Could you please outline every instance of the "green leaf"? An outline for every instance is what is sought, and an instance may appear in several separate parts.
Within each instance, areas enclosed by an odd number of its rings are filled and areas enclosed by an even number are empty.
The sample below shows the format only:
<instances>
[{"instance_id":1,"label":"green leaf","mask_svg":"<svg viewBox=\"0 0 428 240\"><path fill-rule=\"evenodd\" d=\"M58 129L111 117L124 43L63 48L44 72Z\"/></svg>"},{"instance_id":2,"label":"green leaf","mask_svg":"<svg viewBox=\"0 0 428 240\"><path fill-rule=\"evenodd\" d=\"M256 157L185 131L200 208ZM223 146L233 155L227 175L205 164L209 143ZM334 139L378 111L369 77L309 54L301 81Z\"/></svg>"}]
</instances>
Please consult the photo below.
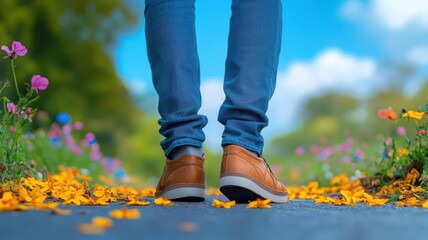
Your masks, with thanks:
<instances>
[{"instance_id":1,"label":"green leaf","mask_svg":"<svg viewBox=\"0 0 428 240\"><path fill-rule=\"evenodd\" d=\"M397 193L395 194L393 194L388 201L388 203L393 202L399 201L399 198L401 194Z\"/></svg>"}]
</instances>

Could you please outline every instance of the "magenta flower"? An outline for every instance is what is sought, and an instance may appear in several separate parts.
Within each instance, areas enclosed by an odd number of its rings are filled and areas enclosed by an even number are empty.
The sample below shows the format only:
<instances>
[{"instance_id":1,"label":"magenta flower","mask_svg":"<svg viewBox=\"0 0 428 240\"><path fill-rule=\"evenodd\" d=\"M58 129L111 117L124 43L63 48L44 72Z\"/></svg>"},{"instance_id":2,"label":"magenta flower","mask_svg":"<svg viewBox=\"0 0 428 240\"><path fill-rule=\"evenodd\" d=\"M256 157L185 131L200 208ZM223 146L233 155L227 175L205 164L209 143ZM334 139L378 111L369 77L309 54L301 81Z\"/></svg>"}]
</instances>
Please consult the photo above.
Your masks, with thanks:
<instances>
[{"instance_id":1,"label":"magenta flower","mask_svg":"<svg viewBox=\"0 0 428 240\"><path fill-rule=\"evenodd\" d=\"M13 114L15 113L17 109L17 105L13 104L15 103L9 102L6 104L7 111Z\"/></svg>"},{"instance_id":2,"label":"magenta flower","mask_svg":"<svg viewBox=\"0 0 428 240\"><path fill-rule=\"evenodd\" d=\"M32 79L31 80L32 89L36 91L37 94L38 92L38 90L44 90L48 87L49 83L48 79L39 75L33 75Z\"/></svg>"},{"instance_id":3,"label":"magenta flower","mask_svg":"<svg viewBox=\"0 0 428 240\"><path fill-rule=\"evenodd\" d=\"M427 133L427 131L425 130L420 130L419 133L421 136L425 136Z\"/></svg>"},{"instance_id":4,"label":"magenta flower","mask_svg":"<svg viewBox=\"0 0 428 240\"><path fill-rule=\"evenodd\" d=\"M12 49L11 50L6 46L4 45L0 48L11 58L16 59L18 55L19 56L23 56L26 55L27 51L26 47L19 42L17 41L13 41L12 45Z\"/></svg>"}]
</instances>

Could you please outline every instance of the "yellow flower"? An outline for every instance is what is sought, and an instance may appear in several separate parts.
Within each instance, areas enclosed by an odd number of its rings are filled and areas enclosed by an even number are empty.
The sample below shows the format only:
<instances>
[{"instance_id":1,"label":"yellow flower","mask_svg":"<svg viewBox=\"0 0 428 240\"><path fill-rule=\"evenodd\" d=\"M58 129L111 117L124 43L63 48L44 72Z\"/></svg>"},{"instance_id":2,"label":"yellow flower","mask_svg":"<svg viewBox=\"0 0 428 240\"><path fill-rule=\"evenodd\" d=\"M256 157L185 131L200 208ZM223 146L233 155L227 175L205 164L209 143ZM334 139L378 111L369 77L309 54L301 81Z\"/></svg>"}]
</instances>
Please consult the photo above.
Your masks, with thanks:
<instances>
[{"instance_id":1,"label":"yellow flower","mask_svg":"<svg viewBox=\"0 0 428 240\"><path fill-rule=\"evenodd\" d=\"M341 175L339 175L331 179L330 184L333 185L344 185L349 183L349 180L347 176L343 174Z\"/></svg>"},{"instance_id":2,"label":"yellow flower","mask_svg":"<svg viewBox=\"0 0 428 240\"><path fill-rule=\"evenodd\" d=\"M398 207L402 207L406 204L404 202L400 201L398 202L396 202L396 206Z\"/></svg>"},{"instance_id":3,"label":"yellow flower","mask_svg":"<svg viewBox=\"0 0 428 240\"><path fill-rule=\"evenodd\" d=\"M215 199L214 199L212 203L212 207L213 206L217 208L224 208L228 209L234 206L235 206L236 202L237 201L231 201L225 202Z\"/></svg>"},{"instance_id":4,"label":"yellow flower","mask_svg":"<svg viewBox=\"0 0 428 240\"><path fill-rule=\"evenodd\" d=\"M84 189L77 189L71 186L69 189L60 194L60 198L64 200L63 203L65 205L72 204L79 205L82 203L88 203L89 201L88 199L83 196L85 192Z\"/></svg>"},{"instance_id":5,"label":"yellow flower","mask_svg":"<svg viewBox=\"0 0 428 240\"><path fill-rule=\"evenodd\" d=\"M422 204L423 209L424 208L428 208L428 200L426 201Z\"/></svg>"},{"instance_id":6,"label":"yellow flower","mask_svg":"<svg viewBox=\"0 0 428 240\"><path fill-rule=\"evenodd\" d=\"M3 192L3 195L0 200L0 211L9 211L24 210L28 210L29 208L30 207L19 204L19 200L14 196L12 192L8 191L7 192Z\"/></svg>"},{"instance_id":7,"label":"yellow flower","mask_svg":"<svg viewBox=\"0 0 428 240\"><path fill-rule=\"evenodd\" d=\"M271 199L264 199L266 200L260 199L256 199L256 200L249 202L249 205L248 203L247 208L258 208L267 209L272 207L268 204L271 202Z\"/></svg>"},{"instance_id":8,"label":"yellow flower","mask_svg":"<svg viewBox=\"0 0 428 240\"><path fill-rule=\"evenodd\" d=\"M93 217L92 220L92 225L97 226L95 227L106 228L111 228L113 226L113 222L110 218L104 217Z\"/></svg>"},{"instance_id":9,"label":"yellow flower","mask_svg":"<svg viewBox=\"0 0 428 240\"><path fill-rule=\"evenodd\" d=\"M411 197L411 198L403 200L406 204L408 206L420 206L420 204L418 200L414 197Z\"/></svg>"},{"instance_id":10,"label":"yellow flower","mask_svg":"<svg viewBox=\"0 0 428 240\"><path fill-rule=\"evenodd\" d=\"M357 203L356 202L355 198L354 198L352 193L348 190L341 190L340 192L345 199L346 200L342 201L343 205L349 205L353 206Z\"/></svg>"},{"instance_id":11,"label":"yellow flower","mask_svg":"<svg viewBox=\"0 0 428 240\"><path fill-rule=\"evenodd\" d=\"M371 206L378 206L383 205L388 202L388 199L372 198L374 197L369 194L365 193L364 192L364 196L368 205Z\"/></svg>"},{"instance_id":12,"label":"yellow flower","mask_svg":"<svg viewBox=\"0 0 428 240\"><path fill-rule=\"evenodd\" d=\"M422 112L411 110L408 111L401 116L404 118L410 118L418 120L421 120L425 113L426 112Z\"/></svg>"},{"instance_id":13,"label":"yellow flower","mask_svg":"<svg viewBox=\"0 0 428 240\"><path fill-rule=\"evenodd\" d=\"M139 192L139 194L143 197L153 197L155 196L155 192L156 192L155 188L144 188L146 189L141 189Z\"/></svg>"},{"instance_id":14,"label":"yellow flower","mask_svg":"<svg viewBox=\"0 0 428 240\"><path fill-rule=\"evenodd\" d=\"M390 179L394 178L394 173L392 171L396 170L395 166L394 166L389 169L391 170L388 170L386 175L390 178L392 178Z\"/></svg>"},{"instance_id":15,"label":"yellow flower","mask_svg":"<svg viewBox=\"0 0 428 240\"><path fill-rule=\"evenodd\" d=\"M147 206L151 203L150 202L146 201L141 201L138 197L134 196L128 196L128 201L127 205L132 206Z\"/></svg>"},{"instance_id":16,"label":"yellow flower","mask_svg":"<svg viewBox=\"0 0 428 240\"><path fill-rule=\"evenodd\" d=\"M112 218L121 219L136 219L140 218L140 212L136 209L131 209L121 208L123 209L114 210L110 211L109 214Z\"/></svg>"},{"instance_id":17,"label":"yellow flower","mask_svg":"<svg viewBox=\"0 0 428 240\"><path fill-rule=\"evenodd\" d=\"M113 195L112 192L104 187L100 186L94 186L92 192L92 194L97 198L93 199L90 199L90 204L99 205L108 205L108 202L116 202L117 200L116 198L111 195Z\"/></svg>"},{"instance_id":18,"label":"yellow flower","mask_svg":"<svg viewBox=\"0 0 428 240\"><path fill-rule=\"evenodd\" d=\"M315 203L330 203L334 201L334 200L327 196L320 196L315 199Z\"/></svg>"},{"instance_id":19,"label":"yellow flower","mask_svg":"<svg viewBox=\"0 0 428 240\"><path fill-rule=\"evenodd\" d=\"M155 205L158 206L170 206L175 205L171 202L172 201L168 199L163 197L158 197L160 198L156 198L154 201Z\"/></svg>"},{"instance_id":20,"label":"yellow flower","mask_svg":"<svg viewBox=\"0 0 428 240\"><path fill-rule=\"evenodd\" d=\"M222 195L221 191L217 188L209 187L206 192L207 195L214 196L220 196Z\"/></svg>"},{"instance_id":21,"label":"yellow flower","mask_svg":"<svg viewBox=\"0 0 428 240\"><path fill-rule=\"evenodd\" d=\"M409 173L408 172L404 181L408 184L413 185L414 185L417 180L418 179L420 174L419 173L416 169L412 169Z\"/></svg>"},{"instance_id":22,"label":"yellow flower","mask_svg":"<svg viewBox=\"0 0 428 240\"><path fill-rule=\"evenodd\" d=\"M405 148L398 148L397 150L399 154L400 157L404 156L408 156L409 154L409 150Z\"/></svg>"}]
</instances>

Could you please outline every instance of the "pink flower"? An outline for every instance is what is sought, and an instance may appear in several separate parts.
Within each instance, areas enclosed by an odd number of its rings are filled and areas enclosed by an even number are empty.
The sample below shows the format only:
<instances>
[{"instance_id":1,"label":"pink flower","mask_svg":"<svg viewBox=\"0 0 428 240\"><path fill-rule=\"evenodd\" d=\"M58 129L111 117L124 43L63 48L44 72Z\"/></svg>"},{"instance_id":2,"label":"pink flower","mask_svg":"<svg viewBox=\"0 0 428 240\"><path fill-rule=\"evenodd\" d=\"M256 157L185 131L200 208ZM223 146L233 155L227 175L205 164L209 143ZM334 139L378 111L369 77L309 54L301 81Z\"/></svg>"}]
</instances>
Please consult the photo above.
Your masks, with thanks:
<instances>
[{"instance_id":1,"label":"pink flower","mask_svg":"<svg viewBox=\"0 0 428 240\"><path fill-rule=\"evenodd\" d=\"M398 135L401 135L402 136L406 134L406 131L404 127L398 127L396 131L397 131Z\"/></svg>"},{"instance_id":2,"label":"pink flower","mask_svg":"<svg viewBox=\"0 0 428 240\"><path fill-rule=\"evenodd\" d=\"M71 124L67 124L63 126L63 131L65 135L67 135L71 134L72 130L72 126Z\"/></svg>"},{"instance_id":3,"label":"pink flower","mask_svg":"<svg viewBox=\"0 0 428 240\"><path fill-rule=\"evenodd\" d=\"M420 130L419 133L421 136L425 136L427 132L425 131L427 130Z\"/></svg>"},{"instance_id":4,"label":"pink flower","mask_svg":"<svg viewBox=\"0 0 428 240\"><path fill-rule=\"evenodd\" d=\"M38 92L38 90L44 90L48 87L49 83L48 79L39 75L33 75L32 79L31 80L32 89L36 91L37 94Z\"/></svg>"},{"instance_id":5,"label":"pink flower","mask_svg":"<svg viewBox=\"0 0 428 240\"><path fill-rule=\"evenodd\" d=\"M99 160L101 157L101 155L99 151L91 151L90 154L90 158L93 160Z\"/></svg>"},{"instance_id":6,"label":"pink flower","mask_svg":"<svg viewBox=\"0 0 428 240\"><path fill-rule=\"evenodd\" d=\"M388 146L392 144L392 138L388 137L385 141L386 145L388 145Z\"/></svg>"},{"instance_id":7,"label":"pink flower","mask_svg":"<svg viewBox=\"0 0 428 240\"><path fill-rule=\"evenodd\" d=\"M80 155L82 152L81 148L78 146L73 146L72 149L73 154L78 155Z\"/></svg>"},{"instance_id":8,"label":"pink flower","mask_svg":"<svg viewBox=\"0 0 428 240\"><path fill-rule=\"evenodd\" d=\"M378 112L378 114L379 118L384 119L388 118L388 119L392 120L396 120L397 116L397 113L394 112L390 106L388 109L380 109Z\"/></svg>"},{"instance_id":9,"label":"pink flower","mask_svg":"<svg viewBox=\"0 0 428 240\"><path fill-rule=\"evenodd\" d=\"M11 58L16 59L18 55L19 56L23 56L26 55L27 51L26 47L19 42L17 41L13 41L12 45L12 49L11 50L6 46L4 45L0 48Z\"/></svg>"},{"instance_id":10,"label":"pink flower","mask_svg":"<svg viewBox=\"0 0 428 240\"><path fill-rule=\"evenodd\" d=\"M304 155L305 151L304 147L300 146L301 147L297 147L295 150L295 154L296 156L300 156Z\"/></svg>"},{"instance_id":11,"label":"pink flower","mask_svg":"<svg viewBox=\"0 0 428 240\"><path fill-rule=\"evenodd\" d=\"M341 147L343 151L347 152L351 150L352 148L353 143L353 139L351 138L347 138L344 143L343 143Z\"/></svg>"},{"instance_id":12,"label":"pink flower","mask_svg":"<svg viewBox=\"0 0 428 240\"><path fill-rule=\"evenodd\" d=\"M85 135L85 139L89 142L96 140L95 139L95 135L91 132L90 132Z\"/></svg>"},{"instance_id":13,"label":"pink flower","mask_svg":"<svg viewBox=\"0 0 428 240\"><path fill-rule=\"evenodd\" d=\"M15 113L17 109L17 105L13 104L15 103L9 102L6 104L7 110L7 111L13 114Z\"/></svg>"},{"instance_id":14,"label":"pink flower","mask_svg":"<svg viewBox=\"0 0 428 240\"><path fill-rule=\"evenodd\" d=\"M275 174L277 174L281 172L282 170L282 166L280 165L275 165L271 167L272 172Z\"/></svg>"},{"instance_id":15,"label":"pink flower","mask_svg":"<svg viewBox=\"0 0 428 240\"><path fill-rule=\"evenodd\" d=\"M74 128L78 131L79 131L83 129L83 123L79 121L75 123L74 124Z\"/></svg>"}]
</instances>

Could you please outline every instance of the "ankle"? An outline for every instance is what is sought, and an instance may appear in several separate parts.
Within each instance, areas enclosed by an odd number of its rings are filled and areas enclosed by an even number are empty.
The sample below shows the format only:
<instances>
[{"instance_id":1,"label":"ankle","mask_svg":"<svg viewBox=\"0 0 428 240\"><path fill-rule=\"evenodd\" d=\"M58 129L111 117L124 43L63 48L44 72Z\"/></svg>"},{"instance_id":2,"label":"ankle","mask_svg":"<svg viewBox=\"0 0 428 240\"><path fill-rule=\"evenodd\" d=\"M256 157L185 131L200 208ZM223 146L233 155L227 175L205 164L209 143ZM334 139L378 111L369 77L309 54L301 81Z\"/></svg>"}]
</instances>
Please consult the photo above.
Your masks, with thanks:
<instances>
[{"instance_id":1,"label":"ankle","mask_svg":"<svg viewBox=\"0 0 428 240\"><path fill-rule=\"evenodd\" d=\"M185 155L193 155L202 157L204 154L203 148L202 147L198 147L187 145L183 146L181 146L174 148L167 158L170 160L174 160L179 158Z\"/></svg>"}]
</instances>

